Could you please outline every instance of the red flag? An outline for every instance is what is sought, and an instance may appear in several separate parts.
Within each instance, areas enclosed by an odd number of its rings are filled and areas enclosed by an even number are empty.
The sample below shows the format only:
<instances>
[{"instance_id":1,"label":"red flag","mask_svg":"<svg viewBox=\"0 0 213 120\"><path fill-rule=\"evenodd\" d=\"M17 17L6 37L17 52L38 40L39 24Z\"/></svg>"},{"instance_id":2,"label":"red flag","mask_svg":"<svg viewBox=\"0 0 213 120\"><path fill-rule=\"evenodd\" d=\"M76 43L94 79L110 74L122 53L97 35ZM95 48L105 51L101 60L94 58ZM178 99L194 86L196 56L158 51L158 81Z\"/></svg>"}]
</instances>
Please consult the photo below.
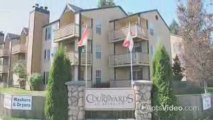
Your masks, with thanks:
<instances>
[{"instance_id":1,"label":"red flag","mask_svg":"<svg viewBox=\"0 0 213 120\"><path fill-rule=\"evenodd\" d=\"M134 44L131 33L131 28L129 23L129 30L125 39L123 43L123 47L129 48L129 51L132 51Z\"/></svg>"},{"instance_id":2,"label":"red flag","mask_svg":"<svg viewBox=\"0 0 213 120\"><path fill-rule=\"evenodd\" d=\"M87 41L89 36L89 29L87 27L87 25L84 31L81 39L78 43L78 47L81 47L87 45Z\"/></svg>"}]
</instances>

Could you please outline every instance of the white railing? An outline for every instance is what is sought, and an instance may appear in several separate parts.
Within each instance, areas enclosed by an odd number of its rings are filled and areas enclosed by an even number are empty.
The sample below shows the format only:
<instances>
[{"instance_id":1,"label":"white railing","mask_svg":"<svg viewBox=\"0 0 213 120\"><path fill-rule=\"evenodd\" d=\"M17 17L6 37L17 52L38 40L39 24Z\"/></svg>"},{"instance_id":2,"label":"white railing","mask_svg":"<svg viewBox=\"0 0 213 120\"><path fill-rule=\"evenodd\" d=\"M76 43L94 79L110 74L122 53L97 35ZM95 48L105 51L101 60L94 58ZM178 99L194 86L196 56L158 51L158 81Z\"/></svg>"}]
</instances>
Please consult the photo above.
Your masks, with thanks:
<instances>
[{"instance_id":1,"label":"white railing","mask_svg":"<svg viewBox=\"0 0 213 120\"><path fill-rule=\"evenodd\" d=\"M69 58L72 65L78 65L79 61L79 53L77 52L68 52L67 55L68 59ZM85 63L86 61L85 57L86 59L85 53L82 52L81 55L81 64L84 65L87 63ZM91 52L88 52L87 64L90 64L92 63L92 56Z\"/></svg>"},{"instance_id":2,"label":"white railing","mask_svg":"<svg viewBox=\"0 0 213 120\"><path fill-rule=\"evenodd\" d=\"M111 41L112 42L124 40L128 32L129 28L128 25L127 27L119 28L121 29L112 31L110 39ZM135 25L131 26L131 35L134 37L132 38L137 37L144 39L148 40L146 39L148 39L148 34L147 29L144 28L138 25Z\"/></svg>"},{"instance_id":3,"label":"white railing","mask_svg":"<svg viewBox=\"0 0 213 120\"><path fill-rule=\"evenodd\" d=\"M75 24L71 24L67 25L63 27L62 27L55 31L55 33L54 37L55 41L59 41L64 40L71 37L79 37L79 25ZM93 29L89 28L88 27L90 34L89 38L93 37L92 36L92 30ZM82 30L81 28L82 34L85 29L85 26L82 26Z\"/></svg>"},{"instance_id":4,"label":"white railing","mask_svg":"<svg viewBox=\"0 0 213 120\"><path fill-rule=\"evenodd\" d=\"M12 54L19 53L25 53L26 51L26 45L24 44L17 44L13 46L12 49Z\"/></svg>"},{"instance_id":5,"label":"white railing","mask_svg":"<svg viewBox=\"0 0 213 120\"><path fill-rule=\"evenodd\" d=\"M113 55L111 56L110 60L110 64L114 66L117 66L130 65L131 61L130 63L130 55L128 52L127 54ZM149 64L149 55L147 53L137 52L136 53L132 53L132 61L133 65L145 65Z\"/></svg>"},{"instance_id":6,"label":"white railing","mask_svg":"<svg viewBox=\"0 0 213 120\"><path fill-rule=\"evenodd\" d=\"M110 80L110 87L131 87L131 80L129 79L124 79L126 80L122 79L118 79L116 80ZM136 81L151 81L147 79L143 80L133 80Z\"/></svg>"}]
</instances>

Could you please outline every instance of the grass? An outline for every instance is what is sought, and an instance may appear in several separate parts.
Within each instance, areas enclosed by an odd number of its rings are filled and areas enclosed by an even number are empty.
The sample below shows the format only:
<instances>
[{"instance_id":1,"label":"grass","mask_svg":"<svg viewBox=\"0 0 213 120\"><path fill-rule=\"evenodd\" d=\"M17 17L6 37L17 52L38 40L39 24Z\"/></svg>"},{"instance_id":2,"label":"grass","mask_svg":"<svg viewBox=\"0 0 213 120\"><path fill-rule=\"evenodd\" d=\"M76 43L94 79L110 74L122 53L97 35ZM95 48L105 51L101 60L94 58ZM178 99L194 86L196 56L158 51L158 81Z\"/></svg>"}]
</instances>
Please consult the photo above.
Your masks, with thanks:
<instances>
[{"instance_id":1,"label":"grass","mask_svg":"<svg viewBox=\"0 0 213 120\"><path fill-rule=\"evenodd\" d=\"M213 87L208 87L208 92L212 93L213 95Z\"/></svg>"},{"instance_id":2,"label":"grass","mask_svg":"<svg viewBox=\"0 0 213 120\"><path fill-rule=\"evenodd\" d=\"M26 90L18 88L0 88L0 93L3 93L1 94L6 93L16 95L28 95L41 96L45 96L46 92L47 91L34 91Z\"/></svg>"},{"instance_id":3,"label":"grass","mask_svg":"<svg viewBox=\"0 0 213 120\"><path fill-rule=\"evenodd\" d=\"M25 119L25 118L15 118L13 117L13 118L3 118L2 120L40 120L40 119ZM0 119L1 120L1 119Z\"/></svg>"}]
</instances>

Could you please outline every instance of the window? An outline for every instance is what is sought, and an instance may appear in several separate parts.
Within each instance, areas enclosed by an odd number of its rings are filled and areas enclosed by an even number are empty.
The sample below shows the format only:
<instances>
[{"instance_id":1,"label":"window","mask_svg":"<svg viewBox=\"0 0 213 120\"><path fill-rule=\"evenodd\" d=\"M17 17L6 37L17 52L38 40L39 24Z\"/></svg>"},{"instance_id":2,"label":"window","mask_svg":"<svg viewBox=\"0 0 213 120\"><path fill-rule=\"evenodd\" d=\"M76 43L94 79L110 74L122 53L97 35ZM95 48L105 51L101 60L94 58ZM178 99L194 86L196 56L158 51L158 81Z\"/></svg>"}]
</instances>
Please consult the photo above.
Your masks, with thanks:
<instances>
[{"instance_id":1,"label":"window","mask_svg":"<svg viewBox=\"0 0 213 120\"><path fill-rule=\"evenodd\" d=\"M44 52L44 60L48 60L49 61L51 56L50 49L45 49Z\"/></svg>"},{"instance_id":2,"label":"window","mask_svg":"<svg viewBox=\"0 0 213 120\"><path fill-rule=\"evenodd\" d=\"M100 22L97 22L96 27L96 34L99 34L100 36L101 32L101 26Z\"/></svg>"},{"instance_id":3,"label":"window","mask_svg":"<svg viewBox=\"0 0 213 120\"><path fill-rule=\"evenodd\" d=\"M101 82L101 70L96 70L96 84L100 84Z\"/></svg>"},{"instance_id":4,"label":"window","mask_svg":"<svg viewBox=\"0 0 213 120\"><path fill-rule=\"evenodd\" d=\"M158 20L158 15L157 16L156 14L155 19Z\"/></svg>"},{"instance_id":5,"label":"window","mask_svg":"<svg viewBox=\"0 0 213 120\"><path fill-rule=\"evenodd\" d=\"M135 43L133 48L133 52L142 52L142 45L139 43Z\"/></svg>"},{"instance_id":6,"label":"window","mask_svg":"<svg viewBox=\"0 0 213 120\"><path fill-rule=\"evenodd\" d=\"M47 27L45 30L45 40L50 40L51 38L51 27Z\"/></svg>"},{"instance_id":7,"label":"window","mask_svg":"<svg viewBox=\"0 0 213 120\"><path fill-rule=\"evenodd\" d=\"M141 68L135 68L137 69L133 69L133 80L143 80L143 73Z\"/></svg>"},{"instance_id":8,"label":"window","mask_svg":"<svg viewBox=\"0 0 213 120\"><path fill-rule=\"evenodd\" d=\"M84 80L85 74L85 69L86 68L82 67L80 69L80 80L78 81L84 81L85 79Z\"/></svg>"},{"instance_id":9,"label":"window","mask_svg":"<svg viewBox=\"0 0 213 120\"><path fill-rule=\"evenodd\" d=\"M154 29L150 28L150 35L154 36Z\"/></svg>"},{"instance_id":10,"label":"window","mask_svg":"<svg viewBox=\"0 0 213 120\"><path fill-rule=\"evenodd\" d=\"M50 49L48 49L47 52L47 60L50 60Z\"/></svg>"},{"instance_id":11,"label":"window","mask_svg":"<svg viewBox=\"0 0 213 120\"><path fill-rule=\"evenodd\" d=\"M44 60L46 60L46 48L44 51Z\"/></svg>"},{"instance_id":12,"label":"window","mask_svg":"<svg viewBox=\"0 0 213 120\"><path fill-rule=\"evenodd\" d=\"M101 46L100 45L96 45L96 59L101 59Z\"/></svg>"},{"instance_id":13,"label":"window","mask_svg":"<svg viewBox=\"0 0 213 120\"><path fill-rule=\"evenodd\" d=\"M44 72L43 75L43 81L44 85L47 85L48 84L49 72Z\"/></svg>"},{"instance_id":14,"label":"window","mask_svg":"<svg viewBox=\"0 0 213 120\"><path fill-rule=\"evenodd\" d=\"M154 25L151 23L149 23L149 31L150 35L154 36Z\"/></svg>"}]
</instances>

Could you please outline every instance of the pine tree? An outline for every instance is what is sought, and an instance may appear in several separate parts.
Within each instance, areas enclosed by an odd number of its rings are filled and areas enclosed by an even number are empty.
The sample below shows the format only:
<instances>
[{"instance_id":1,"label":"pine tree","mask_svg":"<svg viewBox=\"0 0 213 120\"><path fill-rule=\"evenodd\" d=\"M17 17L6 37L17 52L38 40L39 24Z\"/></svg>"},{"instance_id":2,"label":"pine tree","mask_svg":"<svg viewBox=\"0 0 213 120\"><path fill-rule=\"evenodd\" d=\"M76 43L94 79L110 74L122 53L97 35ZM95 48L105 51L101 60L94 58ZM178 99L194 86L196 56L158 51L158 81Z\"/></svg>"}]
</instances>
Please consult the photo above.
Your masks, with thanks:
<instances>
[{"instance_id":1,"label":"pine tree","mask_svg":"<svg viewBox=\"0 0 213 120\"><path fill-rule=\"evenodd\" d=\"M169 27L170 28L170 32L173 34L177 35L179 30L179 26L177 22L174 20L173 20Z\"/></svg>"},{"instance_id":2,"label":"pine tree","mask_svg":"<svg viewBox=\"0 0 213 120\"><path fill-rule=\"evenodd\" d=\"M71 79L71 77L70 73L71 67L69 59L66 58L65 53L63 48L59 48L58 52L57 52L53 63L51 67L48 83L48 90L46 99L45 110L45 115L47 120L68 120L68 93L67 88L65 84L67 82Z\"/></svg>"},{"instance_id":3,"label":"pine tree","mask_svg":"<svg viewBox=\"0 0 213 120\"><path fill-rule=\"evenodd\" d=\"M168 54L166 51L165 47L161 46L160 46L156 52L153 62L152 69L152 78L153 82L152 101L153 106L155 106L162 107L167 105L169 106L176 105L176 98L173 92L172 87L172 68L170 63L170 59ZM154 120L175 120L177 113L174 111L154 111L153 116Z\"/></svg>"},{"instance_id":4,"label":"pine tree","mask_svg":"<svg viewBox=\"0 0 213 120\"><path fill-rule=\"evenodd\" d=\"M172 69L173 71L173 80L177 81L181 81L183 77L182 70L184 69L182 69L180 61L177 55L176 56L173 60L174 62Z\"/></svg>"},{"instance_id":5,"label":"pine tree","mask_svg":"<svg viewBox=\"0 0 213 120\"><path fill-rule=\"evenodd\" d=\"M100 8L108 7L115 6L114 0L99 0L98 5L99 9Z\"/></svg>"}]
</instances>

